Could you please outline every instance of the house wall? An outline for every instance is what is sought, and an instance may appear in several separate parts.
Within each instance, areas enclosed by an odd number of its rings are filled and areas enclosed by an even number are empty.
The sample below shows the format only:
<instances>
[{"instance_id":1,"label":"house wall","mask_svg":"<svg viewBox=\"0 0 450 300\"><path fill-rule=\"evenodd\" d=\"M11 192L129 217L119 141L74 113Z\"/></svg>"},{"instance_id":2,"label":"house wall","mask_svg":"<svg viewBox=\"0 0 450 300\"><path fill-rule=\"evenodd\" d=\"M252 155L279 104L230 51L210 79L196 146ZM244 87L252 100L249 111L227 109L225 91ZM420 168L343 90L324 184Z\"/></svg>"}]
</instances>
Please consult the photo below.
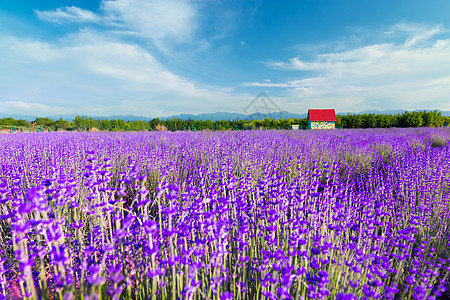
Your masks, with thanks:
<instances>
[{"instance_id":1,"label":"house wall","mask_svg":"<svg viewBox=\"0 0 450 300\"><path fill-rule=\"evenodd\" d=\"M308 128L311 129L335 129L335 122L325 121L309 121L308 124Z\"/></svg>"}]
</instances>

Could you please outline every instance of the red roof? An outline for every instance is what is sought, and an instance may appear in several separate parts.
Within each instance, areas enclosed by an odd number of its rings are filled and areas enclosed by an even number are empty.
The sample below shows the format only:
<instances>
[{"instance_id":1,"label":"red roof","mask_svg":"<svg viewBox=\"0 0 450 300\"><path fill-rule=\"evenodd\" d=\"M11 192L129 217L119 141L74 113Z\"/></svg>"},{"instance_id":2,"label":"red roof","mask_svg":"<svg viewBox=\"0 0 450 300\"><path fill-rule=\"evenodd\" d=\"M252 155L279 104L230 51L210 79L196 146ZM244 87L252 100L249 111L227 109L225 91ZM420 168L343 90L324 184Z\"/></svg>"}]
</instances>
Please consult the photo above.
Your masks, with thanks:
<instances>
[{"instance_id":1,"label":"red roof","mask_svg":"<svg viewBox=\"0 0 450 300\"><path fill-rule=\"evenodd\" d=\"M333 109L309 109L308 112L308 117L310 121L331 121L336 122L336 117L335 110Z\"/></svg>"}]
</instances>

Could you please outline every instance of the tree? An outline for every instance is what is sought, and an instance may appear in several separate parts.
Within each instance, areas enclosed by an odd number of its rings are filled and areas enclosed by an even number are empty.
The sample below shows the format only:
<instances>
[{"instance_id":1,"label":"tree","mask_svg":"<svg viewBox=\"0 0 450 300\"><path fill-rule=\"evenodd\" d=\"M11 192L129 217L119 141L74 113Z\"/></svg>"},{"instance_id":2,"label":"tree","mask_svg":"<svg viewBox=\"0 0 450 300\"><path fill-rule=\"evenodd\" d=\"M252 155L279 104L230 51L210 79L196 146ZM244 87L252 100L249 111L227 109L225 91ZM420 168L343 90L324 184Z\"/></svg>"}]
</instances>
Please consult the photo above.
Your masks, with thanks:
<instances>
[{"instance_id":1,"label":"tree","mask_svg":"<svg viewBox=\"0 0 450 300\"><path fill-rule=\"evenodd\" d=\"M376 122L376 127L381 128L386 128L390 127L389 120L386 114L380 114L375 116Z\"/></svg>"},{"instance_id":2,"label":"tree","mask_svg":"<svg viewBox=\"0 0 450 300\"><path fill-rule=\"evenodd\" d=\"M63 120L61 117L60 119L54 122L54 127L56 127L56 131L58 129L64 129L62 128L66 129L68 127L69 123L67 120Z\"/></svg>"},{"instance_id":3,"label":"tree","mask_svg":"<svg viewBox=\"0 0 450 300\"><path fill-rule=\"evenodd\" d=\"M371 113L373 114L365 114L361 116L362 118L362 123L364 128L375 128L377 124L375 116L375 114Z\"/></svg>"}]
</instances>

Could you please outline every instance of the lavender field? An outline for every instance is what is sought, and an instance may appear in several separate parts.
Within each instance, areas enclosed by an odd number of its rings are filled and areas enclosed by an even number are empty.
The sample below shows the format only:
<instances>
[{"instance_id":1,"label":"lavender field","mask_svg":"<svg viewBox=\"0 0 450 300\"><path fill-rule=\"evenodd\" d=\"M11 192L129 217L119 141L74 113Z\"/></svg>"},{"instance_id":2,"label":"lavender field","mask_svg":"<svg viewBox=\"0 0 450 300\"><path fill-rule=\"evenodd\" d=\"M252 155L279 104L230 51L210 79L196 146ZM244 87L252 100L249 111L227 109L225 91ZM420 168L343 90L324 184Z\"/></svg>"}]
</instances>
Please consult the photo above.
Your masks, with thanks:
<instances>
[{"instance_id":1,"label":"lavender field","mask_svg":"<svg viewBox=\"0 0 450 300\"><path fill-rule=\"evenodd\" d=\"M450 232L450 130L443 128L301 131L86 133L37 133L5 134L0 136L0 230L0 277L2 298L55 299L379 299L438 299L445 295L450 267L449 252Z\"/></svg>"}]
</instances>

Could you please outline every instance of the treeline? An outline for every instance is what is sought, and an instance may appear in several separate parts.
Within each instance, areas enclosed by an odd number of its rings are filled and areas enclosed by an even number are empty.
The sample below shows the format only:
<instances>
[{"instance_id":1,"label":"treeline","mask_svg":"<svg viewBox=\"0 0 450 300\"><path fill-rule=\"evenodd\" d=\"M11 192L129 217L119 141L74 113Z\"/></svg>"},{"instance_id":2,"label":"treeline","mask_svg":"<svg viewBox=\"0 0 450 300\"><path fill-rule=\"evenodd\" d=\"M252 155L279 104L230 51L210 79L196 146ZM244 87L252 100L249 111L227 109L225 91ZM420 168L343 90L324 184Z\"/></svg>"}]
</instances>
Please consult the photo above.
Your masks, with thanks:
<instances>
[{"instance_id":1,"label":"treeline","mask_svg":"<svg viewBox=\"0 0 450 300\"><path fill-rule=\"evenodd\" d=\"M443 117L440 111L419 111L409 112L407 111L403 113L395 115L385 114L358 114L338 115L336 125L345 128L379 128L402 127L437 127L448 126L450 123L450 116Z\"/></svg>"},{"instance_id":2,"label":"treeline","mask_svg":"<svg viewBox=\"0 0 450 300\"><path fill-rule=\"evenodd\" d=\"M260 120L223 120L219 121L184 119L173 119L161 120L157 118L149 121L126 121L118 119L107 119L101 120L83 116L77 116L74 120L70 121L61 119L55 120L48 118L38 118L33 121L17 120L10 118L6 118L0 119L0 126L1 130L18 131L102 131L160 131L164 130L175 131L179 130L188 131L217 130L246 130L291 129L291 125L298 125L302 129L307 129L307 118L298 119L294 118L288 119L272 119L268 118ZM379 128L402 127L441 127L450 125L450 116L444 117L437 111L421 111L417 112L406 112L402 114L393 115L385 114L357 114L337 115L336 128Z\"/></svg>"}]
</instances>

